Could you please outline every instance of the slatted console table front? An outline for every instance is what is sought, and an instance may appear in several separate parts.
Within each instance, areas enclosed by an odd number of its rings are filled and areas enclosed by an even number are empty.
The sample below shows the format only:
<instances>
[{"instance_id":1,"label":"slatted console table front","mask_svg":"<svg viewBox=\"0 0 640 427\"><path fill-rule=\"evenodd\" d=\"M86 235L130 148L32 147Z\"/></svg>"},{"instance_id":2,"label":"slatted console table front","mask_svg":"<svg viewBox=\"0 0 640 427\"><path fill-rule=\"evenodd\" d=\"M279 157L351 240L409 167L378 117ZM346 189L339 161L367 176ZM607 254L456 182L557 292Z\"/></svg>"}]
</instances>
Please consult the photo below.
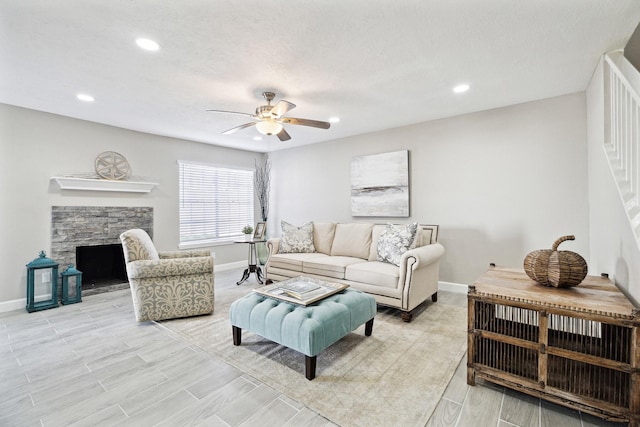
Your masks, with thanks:
<instances>
[{"instance_id":1,"label":"slatted console table front","mask_svg":"<svg viewBox=\"0 0 640 427\"><path fill-rule=\"evenodd\" d=\"M628 422L630 427L640 427L640 312L608 278L589 276L578 286L566 289L542 286L533 281L521 270L492 267L468 289L468 384L475 385L476 377L615 422Z\"/></svg>"}]
</instances>

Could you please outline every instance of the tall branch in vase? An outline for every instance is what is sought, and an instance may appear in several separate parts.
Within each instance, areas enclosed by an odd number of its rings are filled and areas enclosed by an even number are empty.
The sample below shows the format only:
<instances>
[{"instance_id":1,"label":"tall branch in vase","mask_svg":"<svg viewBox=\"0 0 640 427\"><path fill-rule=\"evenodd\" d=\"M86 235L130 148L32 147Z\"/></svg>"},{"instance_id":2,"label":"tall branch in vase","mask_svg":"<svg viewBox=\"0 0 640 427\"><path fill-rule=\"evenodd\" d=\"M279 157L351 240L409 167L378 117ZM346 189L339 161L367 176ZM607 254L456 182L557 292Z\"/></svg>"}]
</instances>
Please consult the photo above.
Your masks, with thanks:
<instances>
[{"instance_id":1,"label":"tall branch in vase","mask_svg":"<svg viewBox=\"0 0 640 427\"><path fill-rule=\"evenodd\" d=\"M260 205L262 221L267 221L269 210L270 177L271 163L267 157L265 157L264 162L260 165L256 159L255 164L254 189Z\"/></svg>"}]
</instances>

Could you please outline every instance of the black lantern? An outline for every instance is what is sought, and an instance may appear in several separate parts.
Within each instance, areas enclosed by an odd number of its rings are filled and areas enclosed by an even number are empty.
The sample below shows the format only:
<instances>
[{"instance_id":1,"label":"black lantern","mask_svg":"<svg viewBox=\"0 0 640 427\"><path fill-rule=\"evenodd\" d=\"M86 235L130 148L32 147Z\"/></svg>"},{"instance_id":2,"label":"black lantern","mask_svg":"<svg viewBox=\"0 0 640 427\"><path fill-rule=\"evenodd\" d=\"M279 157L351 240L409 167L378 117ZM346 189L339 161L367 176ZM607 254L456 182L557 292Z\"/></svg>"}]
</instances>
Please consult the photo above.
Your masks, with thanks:
<instances>
[{"instance_id":1,"label":"black lantern","mask_svg":"<svg viewBox=\"0 0 640 427\"><path fill-rule=\"evenodd\" d=\"M76 269L73 264L69 264L67 269L62 274L62 302L64 305L82 302L81 296L82 272Z\"/></svg>"},{"instance_id":2,"label":"black lantern","mask_svg":"<svg viewBox=\"0 0 640 427\"><path fill-rule=\"evenodd\" d=\"M58 264L54 261L46 257L45 251L41 251L38 258L27 264L27 301L26 308L28 312L32 312L47 309L58 307L58 291L57 287L58 279Z\"/></svg>"}]
</instances>

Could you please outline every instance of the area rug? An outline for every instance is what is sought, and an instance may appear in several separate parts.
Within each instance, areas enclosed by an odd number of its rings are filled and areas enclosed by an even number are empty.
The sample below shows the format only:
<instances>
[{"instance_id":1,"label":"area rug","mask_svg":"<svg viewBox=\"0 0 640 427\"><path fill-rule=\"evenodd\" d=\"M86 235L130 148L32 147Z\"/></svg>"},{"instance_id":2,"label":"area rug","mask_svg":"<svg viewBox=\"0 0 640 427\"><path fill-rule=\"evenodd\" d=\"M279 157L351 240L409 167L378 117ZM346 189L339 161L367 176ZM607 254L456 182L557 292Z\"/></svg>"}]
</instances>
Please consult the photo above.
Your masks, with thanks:
<instances>
[{"instance_id":1,"label":"area rug","mask_svg":"<svg viewBox=\"0 0 640 427\"><path fill-rule=\"evenodd\" d=\"M236 287L233 281L216 279L216 301L214 315L160 322L165 327L282 393L296 400L341 426L425 426L466 350L466 308L442 303L425 303L415 313L412 323L403 323L398 311L380 307L375 318L372 337L364 337L364 325L317 355L316 379L309 381L304 376L304 355L244 330L240 347L233 346L229 316L229 306L232 301L252 291L256 285L246 284Z\"/></svg>"}]
</instances>

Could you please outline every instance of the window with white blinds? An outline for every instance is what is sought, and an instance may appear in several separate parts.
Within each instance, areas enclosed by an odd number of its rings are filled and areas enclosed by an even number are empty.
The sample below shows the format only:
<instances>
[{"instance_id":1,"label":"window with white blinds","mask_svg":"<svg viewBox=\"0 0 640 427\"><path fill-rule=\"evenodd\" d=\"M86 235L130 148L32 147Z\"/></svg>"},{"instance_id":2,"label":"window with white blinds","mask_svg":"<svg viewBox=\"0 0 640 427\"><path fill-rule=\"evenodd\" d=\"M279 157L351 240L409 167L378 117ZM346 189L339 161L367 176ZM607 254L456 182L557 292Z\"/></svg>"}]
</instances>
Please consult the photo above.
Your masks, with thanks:
<instances>
[{"instance_id":1,"label":"window with white blinds","mask_svg":"<svg viewBox=\"0 0 640 427\"><path fill-rule=\"evenodd\" d=\"M254 207L253 170L239 169L203 164L184 162L179 162L179 209L180 231L180 246L184 247L232 241L242 235L242 228L247 225L254 225Z\"/></svg>"}]
</instances>

